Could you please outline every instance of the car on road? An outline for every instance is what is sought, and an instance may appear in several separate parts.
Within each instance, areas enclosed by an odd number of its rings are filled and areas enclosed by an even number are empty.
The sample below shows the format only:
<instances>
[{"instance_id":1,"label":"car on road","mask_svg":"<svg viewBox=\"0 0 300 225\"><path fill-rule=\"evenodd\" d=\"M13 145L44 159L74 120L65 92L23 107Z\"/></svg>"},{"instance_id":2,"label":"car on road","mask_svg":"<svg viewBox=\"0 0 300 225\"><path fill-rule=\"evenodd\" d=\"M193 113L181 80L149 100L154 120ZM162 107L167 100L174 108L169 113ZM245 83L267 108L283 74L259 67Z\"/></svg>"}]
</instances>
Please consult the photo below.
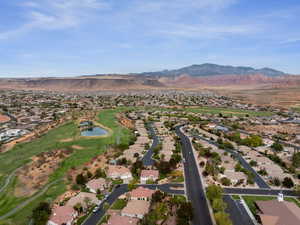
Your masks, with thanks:
<instances>
[{"instance_id":1,"label":"car on road","mask_svg":"<svg viewBox=\"0 0 300 225\"><path fill-rule=\"evenodd\" d=\"M93 210L93 213L96 213L100 208L100 206L96 206Z\"/></svg>"}]
</instances>

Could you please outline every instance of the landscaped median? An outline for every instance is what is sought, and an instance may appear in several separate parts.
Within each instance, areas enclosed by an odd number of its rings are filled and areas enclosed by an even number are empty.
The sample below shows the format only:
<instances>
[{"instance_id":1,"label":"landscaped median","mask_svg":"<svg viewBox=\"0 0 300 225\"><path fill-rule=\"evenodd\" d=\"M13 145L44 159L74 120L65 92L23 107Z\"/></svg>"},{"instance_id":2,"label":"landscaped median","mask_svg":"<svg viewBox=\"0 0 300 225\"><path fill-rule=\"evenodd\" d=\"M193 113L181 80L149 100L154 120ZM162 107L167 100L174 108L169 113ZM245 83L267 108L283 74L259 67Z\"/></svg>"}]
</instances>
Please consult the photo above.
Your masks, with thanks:
<instances>
[{"instance_id":1,"label":"landscaped median","mask_svg":"<svg viewBox=\"0 0 300 225\"><path fill-rule=\"evenodd\" d=\"M30 163L32 157L42 152L48 152L59 149L72 149L72 154L59 163L57 169L48 177L47 184L40 187L37 192L29 196L20 196L16 197L16 187L22 185L17 177L12 179L4 190L0 194L0 216L9 215L5 220L6 224L12 224L17 225L28 224L32 211L40 202L45 201L50 203L67 190L66 184L70 181L60 179L65 178L67 173L70 169L83 165L88 162L93 158L107 150L107 146L116 144L117 139L119 143L128 146L133 136L132 131L120 126L116 120L116 114L128 110L128 108L118 108L116 109L104 110L100 112L98 122L107 128L111 129L112 133L109 137L103 138L88 139L79 137L79 131L75 123L69 122L61 126L50 131L41 137L31 142L19 144L9 151L0 155L0 174L10 174L17 168L22 168L25 164ZM80 146L80 149L72 148L72 146ZM22 205L24 201L29 204ZM40 190L44 190L39 196ZM13 214L9 213L14 210Z\"/></svg>"}]
</instances>

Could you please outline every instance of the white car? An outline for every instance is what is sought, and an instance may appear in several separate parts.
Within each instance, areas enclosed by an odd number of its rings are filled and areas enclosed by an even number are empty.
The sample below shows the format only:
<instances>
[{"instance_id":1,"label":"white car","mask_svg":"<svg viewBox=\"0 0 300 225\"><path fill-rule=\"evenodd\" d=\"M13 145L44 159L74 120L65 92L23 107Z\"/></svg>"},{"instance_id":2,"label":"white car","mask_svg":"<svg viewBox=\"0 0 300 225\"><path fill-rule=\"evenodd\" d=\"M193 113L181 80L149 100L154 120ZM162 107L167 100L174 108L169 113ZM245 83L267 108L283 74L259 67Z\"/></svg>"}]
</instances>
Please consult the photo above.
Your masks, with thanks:
<instances>
[{"instance_id":1,"label":"white car","mask_svg":"<svg viewBox=\"0 0 300 225\"><path fill-rule=\"evenodd\" d=\"M93 209L93 213L96 213L100 208L101 207L97 206Z\"/></svg>"}]
</instances>

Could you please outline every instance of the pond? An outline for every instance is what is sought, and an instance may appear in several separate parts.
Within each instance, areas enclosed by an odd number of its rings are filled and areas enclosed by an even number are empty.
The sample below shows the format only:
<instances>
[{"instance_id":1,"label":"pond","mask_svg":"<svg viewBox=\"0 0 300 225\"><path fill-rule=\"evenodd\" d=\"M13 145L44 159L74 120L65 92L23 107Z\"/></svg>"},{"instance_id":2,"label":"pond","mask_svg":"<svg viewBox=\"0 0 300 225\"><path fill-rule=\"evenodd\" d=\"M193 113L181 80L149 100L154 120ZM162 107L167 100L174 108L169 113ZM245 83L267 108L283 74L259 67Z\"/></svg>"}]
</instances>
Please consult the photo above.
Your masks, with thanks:
<instances>
[{"instance_id":1,"label":"pond","mask_svg":"<svg viewBox=\"0 0 300 225\"><path fill-rule=\"evenodd\" d=\"M93 128L86 129L81 131L81 136L91 137L102 136L107 134L108 133L107 130L104 129L99 127L91 127Z\"/></svg>"}]
</instances>

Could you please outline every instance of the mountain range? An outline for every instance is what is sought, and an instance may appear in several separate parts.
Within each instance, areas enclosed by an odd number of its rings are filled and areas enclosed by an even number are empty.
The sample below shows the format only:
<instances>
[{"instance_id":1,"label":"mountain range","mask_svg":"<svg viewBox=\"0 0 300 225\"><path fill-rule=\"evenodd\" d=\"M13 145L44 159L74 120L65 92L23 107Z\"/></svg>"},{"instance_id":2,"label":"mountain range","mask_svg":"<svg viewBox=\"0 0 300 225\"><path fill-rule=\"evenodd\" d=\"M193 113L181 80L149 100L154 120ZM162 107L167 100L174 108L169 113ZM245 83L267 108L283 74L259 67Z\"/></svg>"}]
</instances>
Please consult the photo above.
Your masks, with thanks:
<instances>
[{"instance_id":1,"label":"mountain range","mask_svg":"<svg viewBox=\"0 0 300 225\"><path fill-rule=\"evenodd\" d=\"M251 67L237 66L239 67L232 66L218 65L216 64L206 63L204 64L197 64L185 67L178 69L170 70L166 70L155 72L149 72L139 73L138 75L156 76L160 77L167 76L177 77L176 76L184 75L183 74L191 76L203 76L226 75L248 75L259 74L272 77L279 76L287 75L286 73L271 68L267 68L255 69Z\"/></svg>"},{"instance_id":2,"label":"mountain range","mask_svg":"<svg viewBox=\"0 0 300 225\"><path fill-rule=\"evenodd\" d=\"M194 65L172 70L166 70L155 72L150 72L126 74L108 74L86 75L74 77L62 77L36 78L0 79L0 89L50 90L61 91L85 91L118 90L125 91L129 90L158 89L180 89L229 88L236 87L248 88L283 87L300 86L300 76L292 75L274 69L268 68L257 69L250 67L242 67L228 66L206 63L207 64Z\"/></svg>"}]
</instances>

